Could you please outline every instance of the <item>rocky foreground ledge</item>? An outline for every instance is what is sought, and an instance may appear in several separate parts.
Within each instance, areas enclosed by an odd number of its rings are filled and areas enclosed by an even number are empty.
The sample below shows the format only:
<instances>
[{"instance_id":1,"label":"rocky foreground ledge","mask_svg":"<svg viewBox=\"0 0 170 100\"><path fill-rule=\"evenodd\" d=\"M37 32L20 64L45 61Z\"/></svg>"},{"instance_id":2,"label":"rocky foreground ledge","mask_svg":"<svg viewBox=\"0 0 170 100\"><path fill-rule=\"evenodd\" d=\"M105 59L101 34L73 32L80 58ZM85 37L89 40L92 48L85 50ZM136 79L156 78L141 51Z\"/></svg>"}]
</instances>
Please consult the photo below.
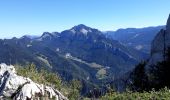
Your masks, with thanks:
<instances>
[{"instance_id":1,"label":"rocky foreground ledge","mask_svg":"<svg viewBox=\"0 0 170 100\"><path fill-rule=\"evenodd\" d=\"M16 74L15 67L11 65L9 66L8 66L5 64L0 64L0 100L3 100L10 99L10 98L14 100L40 100L38 99L47 100L53 99L58 100L69 100L57 90L51 87L43 85L44 84L39 84L34 82L30 79L25 77L19 76Z\"/></svg>"}]
</instances>

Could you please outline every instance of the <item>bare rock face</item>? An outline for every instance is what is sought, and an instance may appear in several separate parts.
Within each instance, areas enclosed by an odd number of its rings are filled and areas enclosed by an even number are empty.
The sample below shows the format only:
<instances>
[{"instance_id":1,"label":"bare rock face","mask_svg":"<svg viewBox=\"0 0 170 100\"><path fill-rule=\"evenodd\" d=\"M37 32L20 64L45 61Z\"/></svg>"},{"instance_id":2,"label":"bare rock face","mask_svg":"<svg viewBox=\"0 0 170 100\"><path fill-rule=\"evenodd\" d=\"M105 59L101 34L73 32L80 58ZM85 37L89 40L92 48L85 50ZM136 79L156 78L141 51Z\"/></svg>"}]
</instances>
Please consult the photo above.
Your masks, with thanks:
<instances>
[{"instance_id":1,"label":"bare rock face","mask_svg":"<svg viewBox=\"0 0 170 100\"><path fill-rule=\"evenodd\" d=\"M169 16L166 27L166 29L164 29L160 30L160 31L156 36L152 42L151 49L151 57L149 61L149 65L155 64L160 61L164 60L164 56L165 52L166 51L169 46L170 48L170 16Z\"/></svg>"},{"instance_id":2,"label":"bare rock face","mask_svg":"<svg viewBox=\"0 0 170 100\"><path fill-rule=\"evenodd\" d=\"M169 18L168 18L166 27L167 33L170 33L170 16L169 14Z\"/></svg>"},{"instance_id":3,"label":"bare rock face","mask_svg":"<svg viewBox=\"0 0 170 100\"><path fill-rule=\"evenodd\" d=\"M17 75L15 70L14 66L8 66L5 64L0 64L0 97L1 95L0 100L7 100L5 99L10 98L14 100L35 100L35 99L37 100L41 98L45 98L45 100L49 100L50 99L55 98L55 100L69 100L64 96L57 90L51 87L43 85L44 84L38 84L32 81L31 79L20 76Z\"/></svg>"},{"instance_id":4,"label":"bare rock face","mask_svg":"<svg viewBox=\"0 0 170 100\"><path fill-rule=\"evenodd\" d=\"M159 61L162 61L164 57L163 58L164 50L164 42L165 38L164 40L164 35L166 32L166 31L162 29L156 36L152 42L151 49L151 57L149 62L150 66L151 64L155 64Z\"/></svg>"}]
</instances>

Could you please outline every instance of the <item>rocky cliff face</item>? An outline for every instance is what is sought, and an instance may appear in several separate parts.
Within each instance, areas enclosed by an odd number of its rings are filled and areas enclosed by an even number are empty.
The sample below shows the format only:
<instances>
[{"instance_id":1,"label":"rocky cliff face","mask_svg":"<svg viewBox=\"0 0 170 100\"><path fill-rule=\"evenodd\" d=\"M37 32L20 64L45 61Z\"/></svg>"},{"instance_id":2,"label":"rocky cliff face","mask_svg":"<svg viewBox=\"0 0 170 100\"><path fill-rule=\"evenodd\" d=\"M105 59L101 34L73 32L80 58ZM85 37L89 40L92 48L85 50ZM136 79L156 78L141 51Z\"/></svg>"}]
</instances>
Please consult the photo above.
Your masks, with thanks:
<instances>
[{"instance_id":1,"label":"rocky cliff face","mask_svg":"<svg viewBox=\"0 0 170 100\"><path fill-rule=\"evenodd\" d=\"M39 100L40 98L44 98L44 100L49 100L53 98L55 98L55 100L67 100L67 98L62 95L59 91L51 87L43 85L44 84L38 84L32 81L31 79L20 76L17 75L15 70L14 66L8 66L5 64L0 64L0 100L8 100L6 99L11 98L13 100Z\"/></svg>"},{"instance_id":2,"label":"rocky cliff face","mask_svg":"<svg viewBox=\"0 0 170 100\"><path fill-rule=\"evenodd\" d=\"M155 64L160 61L164 60L164 56L165 52L166 51L169 46L170 48L170 16L169 16L166 27L166 29L164 29L160 30L160 31L156 36L152 42L151 49L151 57L149 61L149 65Z\"/></svg>"}]
</instances>

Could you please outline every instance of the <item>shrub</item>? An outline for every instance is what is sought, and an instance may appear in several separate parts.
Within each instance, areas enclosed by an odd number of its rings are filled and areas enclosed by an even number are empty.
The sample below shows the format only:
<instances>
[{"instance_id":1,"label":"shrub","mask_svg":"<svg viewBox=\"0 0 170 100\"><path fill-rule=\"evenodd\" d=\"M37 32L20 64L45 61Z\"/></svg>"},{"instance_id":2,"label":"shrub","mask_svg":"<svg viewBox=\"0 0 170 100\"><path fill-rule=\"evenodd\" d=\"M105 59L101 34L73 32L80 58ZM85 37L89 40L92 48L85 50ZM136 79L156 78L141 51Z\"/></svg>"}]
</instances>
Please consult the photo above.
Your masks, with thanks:
<instances>
[{"instance_id":1,"label":"shrub","mask_svg":"<svg viewBox=\"0 0 170 100\"><path fill-rule=\"evenodd\" d=\"M53 87L59 90L67 97L72 100L74 100L80 98L80 92L82 85L81 87L81 82L77 80L74 79L69 82L66 82L62 81L61 77L56 73L53 73L43 69L39 70L37 70L35 64L31 63L33 64L28 64L24 66L22 66L16 65L17 74L21 76L27 77L31 79L35 82L46 85Z\"/></svg>"}]
</instances>

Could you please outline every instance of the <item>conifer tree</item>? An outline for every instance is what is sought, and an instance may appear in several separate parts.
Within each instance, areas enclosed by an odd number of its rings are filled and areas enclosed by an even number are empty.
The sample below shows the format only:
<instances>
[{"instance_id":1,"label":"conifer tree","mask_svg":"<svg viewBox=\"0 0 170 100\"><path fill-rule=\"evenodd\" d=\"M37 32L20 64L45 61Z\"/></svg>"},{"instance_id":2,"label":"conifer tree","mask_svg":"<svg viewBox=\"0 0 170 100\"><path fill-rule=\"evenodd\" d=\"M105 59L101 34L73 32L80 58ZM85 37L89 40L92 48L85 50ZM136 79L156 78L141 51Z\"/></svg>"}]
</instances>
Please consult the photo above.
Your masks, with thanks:
<instances>
[{"instance_id":1,"label":"conifer tree","mask_svg":"<svg viewBox=\"0 0 170 100\"><path fill-rule=\"evenodd\" d=\"M134 91L139 91L140 92L148 90L148 78L145 72L145 67L146 63L144 62L140 62L142 63L139 63L131 74L131 84L130 89Z\"/></svg>"}]
</instances>

